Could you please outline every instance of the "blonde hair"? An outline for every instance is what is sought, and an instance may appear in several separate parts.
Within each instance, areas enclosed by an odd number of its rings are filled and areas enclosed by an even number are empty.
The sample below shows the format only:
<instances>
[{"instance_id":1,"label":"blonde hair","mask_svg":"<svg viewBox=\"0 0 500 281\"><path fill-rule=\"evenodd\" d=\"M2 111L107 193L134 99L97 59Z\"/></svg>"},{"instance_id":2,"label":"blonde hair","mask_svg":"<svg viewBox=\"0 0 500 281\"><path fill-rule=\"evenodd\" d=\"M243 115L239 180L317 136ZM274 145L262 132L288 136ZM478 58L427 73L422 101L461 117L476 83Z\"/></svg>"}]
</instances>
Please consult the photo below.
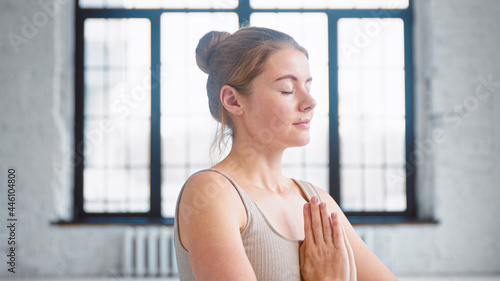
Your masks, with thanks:
<instances>
[{"instance_id":1,"label":"blonde hair","mask_svg":"<svg viewBox=\"0 0 500 281\"><path fill-rule=\"evenodd\" d=\"M220 91L223 85L230 85L243 95L250 95L250 82L262 72L267 58L274 52L288 48L293 48L302 52L308 57L307 51L290 36L282 32L262 27L243 27L232 34L227 32L211 31L204 35L200 40L196 49L196 59L198 67L204 72L208 74L207 85L206 84L210 113L219 123L215 138L211 147L211 154L212 160L214 155L221 156L227 146L229 137L234 135L234 127L230 116L223 106L220 100Z\"/></svg>"}]
</instances>

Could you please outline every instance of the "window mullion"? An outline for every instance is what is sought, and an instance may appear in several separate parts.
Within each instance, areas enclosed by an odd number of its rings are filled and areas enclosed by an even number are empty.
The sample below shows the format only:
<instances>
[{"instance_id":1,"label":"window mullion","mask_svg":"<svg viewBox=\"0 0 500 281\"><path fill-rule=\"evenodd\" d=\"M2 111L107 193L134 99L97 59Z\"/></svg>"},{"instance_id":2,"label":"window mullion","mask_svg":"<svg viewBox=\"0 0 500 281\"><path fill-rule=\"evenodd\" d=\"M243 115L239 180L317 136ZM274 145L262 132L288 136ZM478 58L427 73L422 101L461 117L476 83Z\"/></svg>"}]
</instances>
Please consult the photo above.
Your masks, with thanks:
<instances>
[{"instance_id":1,"label":"window mullion","mask_svg":"<svg viewBox=\"0 0 500 281\"><path fill-rule=\"evenodd\" d=\"M415 217L417 216L417 210L415 194L415 176L416 172L414 167L415 163L412 161L411 156L414 150L414 118L412 85L413 73L411 34L412 22L411 13L405 13L402 18L404 22L404 56L405 67L404 65L405 73L405 116L406 128L405 133L406 137L405 142L406 152L405 150L406 158L406 183L407 205L406 216ZM413 164L413 168L408 166ZM410 6L412 5L412 1L410 1Z\"/></svg>"},{"instance_id":2,"label":"window mullion","mask_svg":"<svg viewBox=\"0 0 500 281\"><path fill-rule=\"evenodd\" d=\"M162 204L167 205L162 198L161 109L161 91L160 87L161 71L161 13L188 12L233 12L237 13L240 25L248 23L252 12L284 13L307 12L321 12L327 14L328 33L328 54L329 130L329 177L329 191L333 198L342 206L341 198L340 147L339 117L338 74L339 69L338 46L338 20L345 17L388 18L402 18L404 22L405 81L406 111L406 180L407 210L402 212L348 212L350 216L384 216L391 215L416 216L416 207L414 191L415 172L409 157L414 148L414 135L412 90L411 7L402 10L346 9L335 10L331 9L286 9L282 10L270 9L254 10L250 5L250 0L239 0L239 7L230 10L208 9L80 9L78 5L75 21L76 25L75 48L75 155L74 163L75 179L74 199L75 217L122 217L146 216L150 218L162 218ZM86 18L148 18L151 23L151 39L150 76L151 80L150 137L150 195L149 202L150 210L146 213L137 212L123 213L85 213L84 207L84 169L82 161L77 161L83 158L84 103L84 51L85 47L84 24ZM165 189L165 197L169 196L169 189ZM168 176L170 183L173 178Z\"/></svg>"},{"instance_id":3,"label":"window mullion","mask_svg":"<svg viewBox=\"0 0 500 281\"><path fill-rule=\"evenodd\" d=\"M338 69L337 62L337 23L340 17L331 11L327 13L328 19L328 37L329 60L328 64L329 78L329 155L330 185L329 189L330 193L339 205L341 206L340 181L339 149L338 112L338 97L337 93L338 89L338 80L337 73Z\"/></svg>"},{"instance_id":4,"label":"window mullion","mask_svg":"<svg viewBox=\"0 0 500 281\"><path fill-rule=\"evenodd\" d=\"M250 0L240 0L239 3L238 7L236 10L237 15L238 13L239 21L239 25L242 26L246 25L249 23L250 17L251 12L252 14L252 9L250 6Z\"/></svg>"},{"instance_id":5,"label":"window mullion","mask_svg":"<svg viewBox=\"0 0 500 281\"><path fill-rule=\"evenodd\" d=\"M150 204L150 215L154 217L161 217L161 141L160 118L160 37L160 15L159 13L154 17L150 17L151 23L151 132L150 179L151 183Z\"/></svg>"},{"instance_id":6,"label":"window mullion","mask_svg":"<svg viewBox=\"0 0 500 281\"><path fill-rule=\"evenodd\" d=\"M83 203L84 199L83 186L84 182L83 173L83 154L84 150L83 143L84 137L83 133L84 123L84 74L83 66L84 62L84 18L77 13L75 20L75 69L76 67L75 76L75 131L74 135L75 141L75 146L73 163L74 167L74 177L75 185L74 192L75 218L83 217L84 215Z\"/></svg>"}]
</instances>

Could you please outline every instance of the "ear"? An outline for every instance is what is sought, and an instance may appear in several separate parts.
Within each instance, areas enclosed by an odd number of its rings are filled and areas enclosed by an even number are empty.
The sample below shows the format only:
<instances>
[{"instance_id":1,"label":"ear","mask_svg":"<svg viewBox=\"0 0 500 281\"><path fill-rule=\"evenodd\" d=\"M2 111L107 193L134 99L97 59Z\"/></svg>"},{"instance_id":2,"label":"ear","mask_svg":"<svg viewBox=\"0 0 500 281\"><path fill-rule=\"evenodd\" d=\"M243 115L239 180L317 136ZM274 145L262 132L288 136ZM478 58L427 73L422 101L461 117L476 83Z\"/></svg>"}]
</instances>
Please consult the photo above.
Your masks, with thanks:
<instances>
[{"instance_id":1,"label":"ear","mask_svg":"<svg viewBox=\"0 0 500 281\"><path fill-rule=\"evenodd\" d=\"M241 101L241 97L237 90L233 88L234 87L228 85L224 85L221 89L220 94L221 103L229 113L234 115L238 115L242 113L242 107L240 101Z\"/></svg>"}]
</instances>

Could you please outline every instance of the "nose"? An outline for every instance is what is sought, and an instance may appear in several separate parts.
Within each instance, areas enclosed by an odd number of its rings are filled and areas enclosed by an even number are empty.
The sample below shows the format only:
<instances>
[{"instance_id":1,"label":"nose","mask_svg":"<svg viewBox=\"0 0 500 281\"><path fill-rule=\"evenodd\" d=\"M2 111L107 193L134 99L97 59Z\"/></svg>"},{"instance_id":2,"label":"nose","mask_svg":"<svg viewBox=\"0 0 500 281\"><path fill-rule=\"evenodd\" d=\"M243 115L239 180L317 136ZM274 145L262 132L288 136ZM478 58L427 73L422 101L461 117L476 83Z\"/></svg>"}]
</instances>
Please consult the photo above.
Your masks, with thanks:
<instances>
[{"instance_id":1,"label":"nose","mask_svg":"<svg viewBox=\"0 0 500 281\"><path fill-rule=\"evenodd\" d=\"M305 112L313 110L317 104L317 101L312 97L308 91L304 91L304 94L302 100L300 104L299 110Z\"/></svg>"}]
</instances>

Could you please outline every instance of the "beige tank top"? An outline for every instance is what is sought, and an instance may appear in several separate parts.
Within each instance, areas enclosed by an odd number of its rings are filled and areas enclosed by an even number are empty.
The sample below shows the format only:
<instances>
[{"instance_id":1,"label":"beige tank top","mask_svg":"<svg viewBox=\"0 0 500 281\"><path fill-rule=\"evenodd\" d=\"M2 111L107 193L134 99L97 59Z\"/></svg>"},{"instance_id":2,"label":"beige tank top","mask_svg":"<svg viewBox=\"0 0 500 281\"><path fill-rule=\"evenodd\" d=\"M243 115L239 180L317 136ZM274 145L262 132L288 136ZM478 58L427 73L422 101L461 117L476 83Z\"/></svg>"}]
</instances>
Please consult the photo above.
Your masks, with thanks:
<instances>
[{"instance_id":1,"label":"beige tank top","mask_svg":"<svg viewBox=\"0 0 500 281\"><path fill-rule=\"evenodd\" d=\"M241 233L241 236L246 254L252 266L258 280L267 281L285 281L302 280L300 272L299 261L299 251L300 241L289 238L284 236L274 229L263 213L257 205L235 181L220 171L213 169L208 169L197 172L210 171L214 171L224 176L230 181L237 191L242 201L247 212L247 224ZM179 277L181 281L188 281L195 280L191 266L188 252L180 242L178 224L178 210L179 202L184 186L180 192L177 203L174 226L174 241ZM314 186L307 182L294 180L306 195L308 201L314 196L320 196Z\"/></svg>"}]
</instances>

